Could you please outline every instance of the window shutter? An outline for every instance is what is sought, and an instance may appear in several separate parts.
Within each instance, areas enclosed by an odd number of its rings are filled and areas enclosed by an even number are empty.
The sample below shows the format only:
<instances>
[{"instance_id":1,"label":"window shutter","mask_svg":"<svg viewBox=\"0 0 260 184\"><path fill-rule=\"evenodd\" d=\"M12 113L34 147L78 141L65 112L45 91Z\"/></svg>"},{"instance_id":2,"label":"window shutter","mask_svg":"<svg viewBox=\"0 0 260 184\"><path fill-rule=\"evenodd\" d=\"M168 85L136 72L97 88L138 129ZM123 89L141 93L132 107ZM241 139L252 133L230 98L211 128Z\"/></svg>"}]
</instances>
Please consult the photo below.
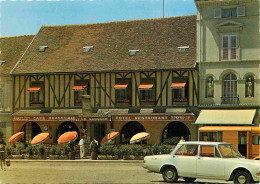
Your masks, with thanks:
<instances>
[{"instance_id":1,"label":"window shutter","mask_svg":"<svg viewBox=\"0 0 260 184\"><path fill-rule=\"evenodd\" d=\"M236 59L237 57L237 36L231 36L231 54L230 59Z\"/></svg>"},{"instance_id":2,"label":"window shutter","mask_svg":"<svg viewBox=\"0 0 260 184\"><path fill-rule=\"evenodd\" d=\"M223 36L223 38L222 43L223 41L222 46L222 59L224 60L228 60L228 36Z\"/></svg>"},{"instance_id":3,"label":"window shutter","mask_svg":"<svg viewBox=\"0 0 260 184\"><path fill-rule=\"evenodd\" d=\"M221 16L222 10L221 8L215 8L214 11L214 18L221 18L222 14Z\"/></svg>"},{"instance_id":4,"label":"window shutter","mask_svg":"<svg viewBox=\"0 0 260 184\"><path fill-rule=\"evenodd\" d=\"M238 7L237 8L237 14L238 18L240 16L245 16L245 6L240 6Z\"/></svg>"}]
</instances>

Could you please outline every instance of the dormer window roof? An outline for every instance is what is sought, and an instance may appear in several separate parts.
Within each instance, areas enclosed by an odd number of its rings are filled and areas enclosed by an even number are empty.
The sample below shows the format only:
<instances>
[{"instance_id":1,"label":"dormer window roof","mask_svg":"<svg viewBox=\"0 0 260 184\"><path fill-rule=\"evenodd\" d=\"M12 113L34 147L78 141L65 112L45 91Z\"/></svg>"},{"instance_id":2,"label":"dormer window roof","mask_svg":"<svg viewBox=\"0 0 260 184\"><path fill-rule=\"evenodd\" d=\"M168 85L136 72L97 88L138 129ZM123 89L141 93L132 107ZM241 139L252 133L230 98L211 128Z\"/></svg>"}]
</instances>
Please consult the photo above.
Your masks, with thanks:
<instances>
[{"instance_id":1,"label":"dormer window roof","mask_svg":"<svg viewBox=\"0 0 260 184\"><path fill-rule=\"evenodd\" d=\"M178 47L180 53L181 52L185 52L187 48L188 50L189 46L180 46L182 47Z\"/></svg>"},{"instance_id":2,"label":"dormer window roof","mask_svg":"<svg viewBox=\"0 0 260 184\"><path fill-rule=\"evenodd\" d=\"M83 47L84 51L85 52L89 52L92 47L93 49L93 46L85 46Z\"/></svg>"},{"instance_id":3,"label":"dormer window roof","mask_svg":"<svg viewBox=\"0 0 260 184\"><path fill-rule=\"evenodd\" d=\"M41 52L45 52L46 48L48 48L48 46L39 46L39 51Z\"/></svg>"},{"instance_id":4,"label":"dormer window roof","mask_svg":"<svg viewBox=\"0 0 260 184\"><path fill-rule=\"evenodd\" d=\"M0 61L0 66L4 63L6 62L4 61Z\"/></svg>"},{"instance_id":5,"label":"dormer window roof","mask_svg":"<svg viewBox=\"0 0 260 184\"><path fill-rule=\"evenodd\" d=\"M133 56L137 54L135 53L140 51L138 50L129 50L130 54L130 56Z\"/></svg>"}]
</instances>

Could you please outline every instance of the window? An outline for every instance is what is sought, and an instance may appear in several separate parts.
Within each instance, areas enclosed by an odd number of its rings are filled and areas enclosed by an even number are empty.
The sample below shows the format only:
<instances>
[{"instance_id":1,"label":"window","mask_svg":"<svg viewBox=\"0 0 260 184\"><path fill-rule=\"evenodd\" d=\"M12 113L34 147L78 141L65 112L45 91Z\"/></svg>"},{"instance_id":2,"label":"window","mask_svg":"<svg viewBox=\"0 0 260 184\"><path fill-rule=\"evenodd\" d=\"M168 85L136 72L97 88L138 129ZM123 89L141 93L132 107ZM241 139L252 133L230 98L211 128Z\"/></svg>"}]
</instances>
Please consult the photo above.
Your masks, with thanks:
<instances>
[{"instance_id":1,"label":"window","mask_svg":"<svg viewBox=\"0 0 260 184\"><path fill-rule=\"evenodd\" d=\"M222 142L222 137L223 133L221 132L201 132L201 140L204 141L220 142Z\"/></svg>"},{"instance_id":2,"label":"window","mask_svg":"<svg viewBox=\"0 0 260 184\"><path fill-rule=\"evenodd\" d=\"M48 48L48 46L39 46L39 51L41 52L45 52L46 48Z\"/></svg>"},{"instance_id":3,"label":"window","mask_svg":"<svg viewBox=\"0 0 260 184\"><path fill-rule=\"evenodd\" d=\"M245 97L249 97L250 99L250 97L254 97L254 77L252 76L250 76L246 78L245 83Z\"/></svg>"},{"instance_id":4,"label":"window","mask_svg":"<svg viewBox=\"0 0 260 184\"><path fill-rule=\"evenodd\" d=\"M219 7L215 8L214 9L214 18L223 18L238 17L245 16L245 6L241 6L237 7L231 8L226 8L224 9L223 7L223 9Z\"/></svg>"},{"instance_id":5,"label":"window","mask_svg":"<svg viewBox=\"0 0 260 184\"><path fill-rule=\"evenodd\" d=\"M252 144L255 145L260 145L260 135L253 135L252 138Z\"/></svg>"},{"instance_id":6,"label":"window","mask_svg":"<svg viewBox=\"0 0 260 184\"><path fill-rule=\"evenodd\" d=\"M237 59L237 35L223 35L222 38L222 60L233 60Z\"/></svg>"},{"instance_id":7,"label":"window","mask_svg":"<svg viewBox=\"0 0 260 184\"><path fill-rule=\"evenodd\" d=\"M154 105L155 101L155 80L143 80L139 86L138 89L139 87L141 100L141 105Z\"/></svg>"},{"instance_id":8,"label":"window","mask_svg":"<svg viewBox=\"0 0 260 184\"><path fill-rule=\"evenodd\" d=\"M172 94L173 96L172 100L173 98L173 105L183 105L188 103L188 94L189 96L188 89L188 84L187 79L173 79L173 84L172 82L171 87L173 91Z\"/></svg>"},{"instance_id":9,"label":"window","mask_svg":"<svg viewBox=\"0 0 260 184\"><path fill-rule=\"evenodd\" d=\"M138 50L129 50L130 54L130 56L133 56L137 54L135 53L140 51Z\"/></svg>"},{"instance_id":10,"label":"window","mask_svg":"<svg viewBox=\"0 0 260 184\"><path fill-rule=\"evenodd\" d=\"M236 104L238 103L237 90L237 78L234 74L231 73L224 76L223 83L222 95L223 93L222 100L222 104Z\"/></svg>"},{"instance_id":11,"label":"window","mask_svg":"<svg viewBox=\"0 0 260 184\"><path fill-rule=\"evenodd\" d=\"M0 61L0 66L4 63L6 62L4 61Z\"/></svg>"},{"instance_id":12,"label":"window","mask_svg":"<svg viewBox=\"0 0 260 184\"><path fill-rule=\"evenodd\" d=\"M220 157L220 154L219 154L217 149L215 149L215 146L207 145L201 145L200 148L200 157Z\"/></svg>"},{"instance_id":13,"label":"window","mask_svg":"<svg viewBox=\"0 0 260 184\"><path fill-rule=\"evenodd\" d=\"M180 53L181 52L185 52L187 48L188 50L189 46L181 46L183 47L178 47Z\"/></svg>"},{"instance_id":14,"label":"window","mask_svg":"<svg viewBox=\"0 0 260 184\"><path fill-rule=\"evenodd\" d=\"M131 103L131 81L129 80L118 80L118 81L114 87L114 88L116 91L116 101L117 105L130 105Z\"/></svg>"},{"instance_id":15,"label":"window","mask_svg":"<svg viewBox=\"0 0 260 184\"><path fill-rule=\"evenodd\" d=\"M83 46L84 52L89 52L92 47L93 49L93 46L85 46L84 48Z\"/></svg>"},{"instance_id":16,"label":"window","mask_svg":"<svg viewBox=\"0 0 260 184\"><path fill-rule=\"evenodd\" d=\"M198 145L182 145L178 151L177 151L175 155L190 156L197 156L198 150Z\"/></svg>"},{"instance_id":17,"label":"window","mask_svg":"<svg viewBox=\"0 0 260 184\"><path fill-rule=\"evenodd\" d=\"M234 146L230 144L222 144L224 145L219 145L218 147L221 153L224 158L242 158L241 154L240 154Z\"/></svg>"},{"instance_id":18,"label":"window","mask_svg":"<svg viewBox=\"0 0 260 184\"><path fill-rule=\"evenodd\" d=\"M77 106L81 106L82 104L82 95L88 95L90 94L90 90L89 81L87 80L76 80L74 87L72 89L74 92L74 105Z\"/></svg>"},{"instance_id":19,"label":"window","mask_svg":"<svg viewBox=\"0 0 260 184\"><path fill-rule=\"evenodd\" d=\"M32 82L31 86L29 86L31 87L26 90L30 92L30 105L35 106L33 105L38 105L43 106L44 104L44 84L40 82Z\"/></svg>"}]
</instances>

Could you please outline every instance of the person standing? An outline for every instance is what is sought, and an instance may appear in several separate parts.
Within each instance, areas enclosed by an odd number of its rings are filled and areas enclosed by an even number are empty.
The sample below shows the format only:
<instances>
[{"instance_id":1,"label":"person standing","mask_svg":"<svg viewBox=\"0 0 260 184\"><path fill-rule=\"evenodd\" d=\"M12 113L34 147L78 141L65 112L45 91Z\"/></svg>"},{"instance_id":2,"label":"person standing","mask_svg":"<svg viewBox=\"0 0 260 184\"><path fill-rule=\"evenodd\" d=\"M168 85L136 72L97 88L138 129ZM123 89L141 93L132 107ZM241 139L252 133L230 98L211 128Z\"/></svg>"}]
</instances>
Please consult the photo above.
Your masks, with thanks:
<instances>
[{"instance_id":1,"label":"person standing","mask_svg":"<svg viewBox=\"0 0 260 184\"><path fill-rule=\"evenodd\" d=\"M181 138L179 142L180 143L186 142L185 141L185 140L183 136L181 136Z\"/></svg>"},{"instance_id":2,"label":"person standing","mask_svg":"<svg viewBox=\"0 0 260 184\"><path fill-rule=\"evenodd\" d=\"M5 160L7 156L6 144L2 138L0 141L0 155L1 165L1 169L5 171Z\"/></svg>"},{"instance_id":3,"label":"person standing","mask_svg":"<svg viewBox=\"0 0 260 184\"><path fill-rule=\"evenodd\" d=\"M96 160L97 159L98 147L98 142L95 137L94 137L90 144L91 154L91 156L92 160Z\"/></svg>"},{"instance_id":4,"label":"person standing","mask_svg":"<svg viewBox=\"0 0 260 184\"><path fill-rule=\"evenodd\" d=\"M83 158L85 154L85 136L83 136L79 142L80 150L80 158Z\"/></svg>"}]
</instances>

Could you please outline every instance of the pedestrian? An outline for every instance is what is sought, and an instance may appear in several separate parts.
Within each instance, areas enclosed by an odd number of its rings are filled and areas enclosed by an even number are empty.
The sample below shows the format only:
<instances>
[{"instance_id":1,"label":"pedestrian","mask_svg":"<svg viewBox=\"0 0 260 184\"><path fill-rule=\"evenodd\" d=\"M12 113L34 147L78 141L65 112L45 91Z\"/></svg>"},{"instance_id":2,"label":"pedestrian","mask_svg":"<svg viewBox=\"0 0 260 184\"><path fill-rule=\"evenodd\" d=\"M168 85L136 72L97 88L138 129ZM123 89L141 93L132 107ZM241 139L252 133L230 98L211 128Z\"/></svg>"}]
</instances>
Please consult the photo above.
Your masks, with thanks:
<instances>
[{"instance_id":1,"label":"pedestrian","mask_svg":"<svg viewBox=\"0 0 260 184\"><path fill-rule=\"evenodd\" d=\"M85 154L85 136L82 136L80 142L79 140L79 144L78 144L80 147L80 158L83 158Z\"/></svg>"},{"instance_id":2,"label":"pedestrian","mask_svg":"<svg viewBox=\"0 0 260 184\"><path fill-rule=\"evenodd\" d=\"M185 142L184 137L182 135L181 138L179 142L180 143Z\"/></svg>"},{"instance_id":3,"label":"pedestrian","mask_svg":"<svg viewBox=\"0 0 260 184\"><path fill-rule=\"evenodd\" d=\"M92 160L96 160L97 159L98 149L98 144L99 146L98 142L95 137L94 137L90 144L91 154L91 156Z\"/></svg>"},{"instance_id":4,"label":"pedestrian","mask_svg":"<svg viewBox=\"0 0 260 184\"><path fill-rule=\"evenodd\" d=\"M0 155L1 165L1 169L5 171L5 161L6 163L5 159L7 158L7 153L6 144L2 138L0 141Z\"/></svg>"}]
</instances>

